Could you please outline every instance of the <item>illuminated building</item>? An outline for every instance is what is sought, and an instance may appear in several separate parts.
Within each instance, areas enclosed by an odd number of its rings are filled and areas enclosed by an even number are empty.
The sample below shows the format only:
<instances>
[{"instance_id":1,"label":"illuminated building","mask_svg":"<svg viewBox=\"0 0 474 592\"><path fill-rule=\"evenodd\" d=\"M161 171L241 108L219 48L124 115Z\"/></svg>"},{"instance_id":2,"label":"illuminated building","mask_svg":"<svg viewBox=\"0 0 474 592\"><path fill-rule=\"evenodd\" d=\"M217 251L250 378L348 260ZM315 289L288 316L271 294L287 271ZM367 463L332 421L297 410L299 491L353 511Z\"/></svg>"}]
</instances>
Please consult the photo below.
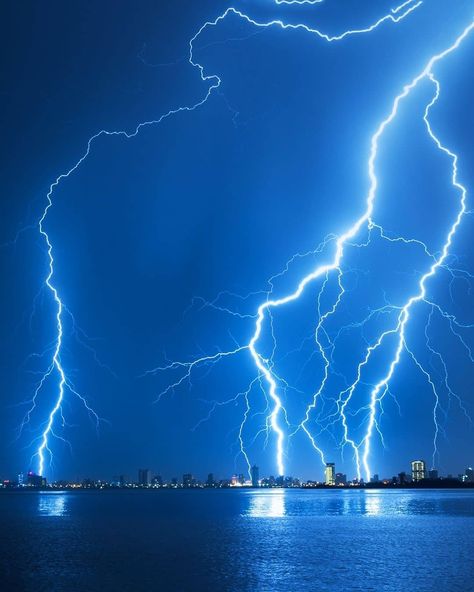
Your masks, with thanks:
<instances>
[{"instance_id":1,"label":"illuminated building","mask_svg":"<svg viewBox=\"0 0 474 592\"><path fill-rule=\"evenodd\" d=\"M258 466L254 465L251 468L251 473L252 487L259 487L259 470Z\"/></svg>"},{"instance_id":2,"label":"illuminated building","mask_svg":"<svg viewBox=\"0 0 474 592\"><path fill-rule=\"evenodd\" d=\"M411 463L412 479L415 483L422 480L426 478L426 463L421 460L416 460Z\"/></svg>"},{"instance_id":3,"label":"illuminated building","mask_svg":"<svg viewBox=\"0 0 474 592\"><path fill-rule=\"evenodd\" d=\"M468 467L465 471L465 481L470 482L470 483L474 482L474 470L472 467Z\"/></svg>"},{"instance_id":4,"label":"illuminated building","mask_svg":"<svg viewBox=\"0 0 474 592\"><path fill-rule=\"evenodd\" d=\"M330 486L334 486L335 484L335 463L326 463L325 474L325 484Z\"/></svg>"},{"instance_id":5,"label":"illuminated building","mask_svg":"<svg viewBox=\"0 0 474 592\"><path fill-rule=\"evenodd\" d=\"M337 486L341 486L346 485L347 481L347 477L346 474L340 473L336 473L335 476L335 485Z\"/></svg>"},{"instance_id":6,"label":"illuminated building","mask_svg":"<svg viewBox=\"0 0 474 592\"><path fill-rule=\"evenodd\" d=\"M139 469L138 474L138 484L142 486L149 486L151 482L151 471L148 469Z\"/></svg>"}]
</instances>

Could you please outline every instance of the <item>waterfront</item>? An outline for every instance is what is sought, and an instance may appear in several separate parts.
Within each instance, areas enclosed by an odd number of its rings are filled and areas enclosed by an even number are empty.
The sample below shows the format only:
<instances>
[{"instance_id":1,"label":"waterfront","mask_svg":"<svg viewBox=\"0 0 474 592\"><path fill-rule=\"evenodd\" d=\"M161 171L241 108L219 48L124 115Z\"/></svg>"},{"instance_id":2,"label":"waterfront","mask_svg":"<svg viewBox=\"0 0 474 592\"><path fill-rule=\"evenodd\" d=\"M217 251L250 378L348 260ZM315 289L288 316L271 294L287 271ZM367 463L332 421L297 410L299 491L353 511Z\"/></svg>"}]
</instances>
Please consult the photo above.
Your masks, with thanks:
<instances>
[{"instance_id":1,"label":"waterfront","mask_svg":"<svg viewBox=\"0 0 474 592\"><path fill-rule=\"evenodd\" d=\"M471 583L474 572L474 492L454 490L355 491L339 490L308 491L275 489L271 490L92 491L70 492L10 492L0 496L0 560L2 588L26 591L123 591L138 592L157 589L183 591L234 590L276 592L296 589L304 591L363 590L414 590L418 592L474 590Z\"/></svg>"}]
</instances>

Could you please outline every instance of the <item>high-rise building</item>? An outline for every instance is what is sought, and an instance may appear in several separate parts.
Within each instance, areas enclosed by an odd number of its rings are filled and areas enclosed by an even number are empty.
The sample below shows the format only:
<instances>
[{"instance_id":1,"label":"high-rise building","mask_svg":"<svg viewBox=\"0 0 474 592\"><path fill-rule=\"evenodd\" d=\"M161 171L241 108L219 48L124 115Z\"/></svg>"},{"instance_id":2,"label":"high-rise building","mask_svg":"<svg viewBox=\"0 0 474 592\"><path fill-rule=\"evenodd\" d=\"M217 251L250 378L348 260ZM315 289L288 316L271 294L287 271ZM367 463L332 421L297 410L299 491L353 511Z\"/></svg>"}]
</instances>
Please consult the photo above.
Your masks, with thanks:
<instances>
[{"instance_id":1,"label":"high-rise building","mask_svg":"<svg viewBox=\"0 0 474 592\"><path fill-rule=\"evenodd\" d=\"M416 460L411 462L412 479L414 482L418 482L426 478L426 463L421 460Z\"/></svg>"},{"instance_id":2,"label":"high-rise building","mask_svg":"<svg viewBox=\"0 0 474 592\"><path fill-rule=\"evenodd\" d=\"M433 468L434 469L429 470L428 475L429 479L433 480L437 480L439 477L439 475L438 470Z\"/></svg>"},{"instance_id":3,"label":"high-rise building","mask_svg":"<svg viewBox=\"0 0 474 592\"><path fill-rule=\"evenodd\" d=\"M214 475L213 473L209 473L206 482L206 486L209 487L213 487L215 486L215 482Z\"/></svg>"},{"instance_id":4,"label":"high-rise building","mask_svg":"<svg viewBox=\"0 0 474 592\"><path fill-rule=\"evenodd\" d=\"M251 468L251 473L252 487L259 487L259 470L258 466L254 465Z\"/></svg>"},{"instance_id":5,"label":"high-rise building","mask_svg":"<svg viewBox=\"0 0 474 592\"><path fill-rule=\"evenodd\" d=\"M346 485L347 481L347 477L346 474L340 473L336 473L335 476L335 485L337 486L341 486Z\"/></svg>"},{"instance_id":6,"label":"high-rise building","mask_svg":"<svg viewBox=\"0 0 474 592\"><path fill-rule=\"evenodd\" d=\"M380 474L374 474L372 478L371 477L371 482L374 483L378 483L380 482L379 475Z\"/></svg>"},{"instance_id":7,"label":"high-rise building","mask_svg":"<svg viewBox=\"0 0 474 592\"><path fill-rule=\"evenodd\" d=\"M325 484L330 486L334 486L335 484L335 463L326 463L325 474Z\"/></svg>"},{"instance_id":8,"label":"high-rise building","mask_svg":"<svg viewBox=\"0 0 474 592\"><path fill-rule=\"evenodd\" d=\"M138 474L138 484L141 486L149 486L151 482L151 471L148 469L139 469Z\"/></svg>"},{"instance_id":9,"label":"high-rise building","mask_svg":"<svg viewBox=\"0 0 474 592\"><path fill-rule=\"evenodd\" d=\"M474 470L472 467L468 467L465 471L465 481L470 482L470 483L474 482Z\"/></svg>"}]
</instances>

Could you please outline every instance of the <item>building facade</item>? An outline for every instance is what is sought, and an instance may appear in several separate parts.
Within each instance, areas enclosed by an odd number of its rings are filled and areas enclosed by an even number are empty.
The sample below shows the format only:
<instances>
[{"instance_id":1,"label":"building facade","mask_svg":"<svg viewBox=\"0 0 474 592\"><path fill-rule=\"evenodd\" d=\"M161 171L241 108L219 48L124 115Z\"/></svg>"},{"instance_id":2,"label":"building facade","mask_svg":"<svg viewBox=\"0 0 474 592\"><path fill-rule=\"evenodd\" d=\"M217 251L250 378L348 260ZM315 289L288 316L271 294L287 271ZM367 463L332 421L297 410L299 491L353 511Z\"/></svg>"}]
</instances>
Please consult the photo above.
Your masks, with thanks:
<instances>
[{"instance_id":1,"label":"building facade","mask_svg":"<svg viewBox=\"0 0 474 592\"><path fill-rule=\"evenodd\" d=\"M426 463L422 460L416 460L411 462L412 481L416 482L420 481L426 478Z\"/></svg>"},{"instance_id":2,"label":"building facade","mask_svg":"<svg viewBox=\"0 0 474 592\"><path fill-rule=\"evenodd\" d=\"M334 486L335 484L335 463L326 463L325 474L325 484L329 486Z\"/></svg>"},{"instance_id":3,"label":"building facade","mask_svg":"<svg viewBox=\"0 0 474 592\"><path fill-rule=\"evenodd\" d=\"M259 470L258 466L254 465L251 468L251 475L252 487L259 487Z\"/></svg>"}]
</instances>

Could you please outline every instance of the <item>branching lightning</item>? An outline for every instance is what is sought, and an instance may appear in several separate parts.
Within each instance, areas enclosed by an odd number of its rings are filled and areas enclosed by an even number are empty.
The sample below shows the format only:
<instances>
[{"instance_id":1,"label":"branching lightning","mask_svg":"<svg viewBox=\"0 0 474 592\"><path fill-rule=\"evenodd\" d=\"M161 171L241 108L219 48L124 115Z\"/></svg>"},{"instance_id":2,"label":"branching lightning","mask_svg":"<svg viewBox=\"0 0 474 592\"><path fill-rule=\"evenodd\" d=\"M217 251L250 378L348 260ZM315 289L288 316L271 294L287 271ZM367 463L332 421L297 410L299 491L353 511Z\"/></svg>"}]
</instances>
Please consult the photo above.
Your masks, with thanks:
<instances>
[{"instance_id":1,"label":"branching lightning","mask_svg":"<svg viewBox=\"0 0 474 592\"><path fill-rule=\"evenodd\" d=\"M377 418L377 410L389 390L389 384L401 359L403 351L407 351L432 388L435 400L433 418L435 427L433 465L437 454L437 443L440 430L438 416L440 409L440 397L431 375L422 365L407 344L406 329L413 309L420 303L431 305L427 300L427 283L442 268L449 268L447 261L454 236L466 211L467 190L458 179L458 156L443 144L434 131L428 115L440 96L440 84L433 72L435 65L458 48L474 28L472 22L448 48L430 59L426 66L395 98L388 116L382 121L372 137L368 166L370 184L364 213L342 234L333 238L335 245L333 260L316 267L313 271L302 278L294 291L281 298L272 298L272 288L267 294L267 299L257 308L254 333L248 343L234 350L198 358L186 363L175 362L154 371L185 369L185 374L167 388L162 394L181 385L198 366L217 363L224 358L245 352L250 353L259 376L263 377L273 406L267 419L276 437L276 463L279 474L284 475L284 431L279 421L282 412L286 412L278 393L280 381L274 371L273 356L265 357L258 348L265 321L271 320L271 311L297 301L308 285L319 279L323 280L318 297L315 343L323 364L323 376L301 423L290 433L290 437L300 430L304 431L323 462L325 462L324 454L308 426L311 416L326 386L334 347L324 329L325 321L334 314L345 294L342 263L346 247L363 247L369 244L372 232L377 231L383 240L420 246L433 263L421 277L418 284L418 292L409 298L404 305L389 305L368 314L396 313L396 324L380 333L376 340L368 345L365 356L359 364L355 380L337 397L337 412L329 416L329 425L341 420L344 433L342 444L350 446L353 450L358 478L370 479L371 473L369 463L372 437L375 429L383 437ZM452 185L460 195L459 208L439 254L433 255L422 241L413 238L389 237L382 227L373 220L373 215L378 185L376 165L380 142L386 129L397 117L399 106L423 80L433 85L434 92L425 109L423 118L427 132L438 150L450 158L452 169ZM395 340L395 349L381 378L372 386L368 404L357 411L367 413L365 435L358 442L351 436L348 422L350 402L357 388L365 385L362 380L362 372L376 352L389 340ZM332 37L316 32L305 25L286 25L278 21L262 24L242 16L255 26L279 25L283 28L302 29L320 36L328 41L337 41L356 31L347 32ZM338 290L332 305L323 313L321 309L321 297L325 290L331 274L336 274ZM408 1L377 22L389 19L397 22L418 6ZM368 234L367 242L355 242L364 229ZM458 322L442 311L442 315L449 320L452 328ZM294 2L282 0L278 3L299 4L316 2ZM230 12L239 13L230 8L221 19ZM471 353L461 336L457 334L459 338ZM326 346L323 339L330 341ZM448 387L451 396L453 391Z\"/></svg>"},{"instance_id":2,"label":"branching lightning","mask_svg":"<svg viewBox=\"0 0 474 592\"><path fill-rule=\"evenodd\" d=\"M383 437L377 418L377 411L389 390L389 384L404 352L408 353L432 386L435 397L433 416L435 427L433 462L435 458L439 427L440 396L431 375L407 345L406 328L416 305L423 304L442 315L474 360L468 345L456 330L463 325L427 297L427 283L441 269L450 269L448 259L455 234L466 211L467 191L458 178L458 156L444 145L432 129L429 116L440 95L440 84L433 72L435 65L458 48L474 27L474 22L466 28L450 47L430 59L426 66L395 98L388 116L382 121L371 139L368 163L369 190L365 200L365 210L344 233L329 236L310 255L317 257L333 247L333 255L327 262L318 265L298 282L294 290L281 297L274 297L274 281L285 274L295 259L309 254L298 254L291 258L281 273L268 280L269 289L263 293L263 300L254 312L243 314L221 305L220 296L212 302L203 301L203 305L253 323L253 333L247 344L236 343L233 349L207 354L187 362L172 361L148 372L176 372L178 377L159 394L158 399L191 381L193 372L199 368L212 369L217 363L249 354L255 367L255 376L246 390L222 402L211 400L209 413L198 425L208 420L217 408L243 400L246 404L238 433L239 446L249 471L251 466L244 440L245 423L252 417L250 395L258 385L267 405L262 433L274 435L276 443L275 463L279 475L285 475L285 445L287 428L290 438L298 432L304 432L323 463L326 457L311 428L312 419L326 388L333 364L333 355L337 338L348 327L342 327L332 340L325 327L346 297L345 274L342 264L346 248L366 248L375 232L383 240L420 246L431 260L431 266L420 278L417 292L401 305L388 304L382 308L371 311L361 326L380 315L386 315L390 322L395 315L395 323L367 345L365 356L358 365L356 377L334 400L338 411L329 414L320 432L326 430L336 421L342 422L344 435L342 445L352 448L358 478L370 478L371 443L374 430ZM425 109L423 117L427 132L435 145L451 162L453 186L460 196L458 210L440 253L432 254L424 243L416 238L392 237L372 219L378 186L376 164L380 142L386 129L397 117L399 106L419 84L425 81L433 86L433 95ZM74 387L61 362L64 332L64 313L68 312L56 281L53 243L46 229L47 217L53 205L54 192L60 184L73 175L90 155L94 144L101 137L110 136L128 139L136 137L143 128L159 124L170 117L195 110L206 104L223 83L217 74L207 74L205 66L195 59L195 44L207 29L215 27L230 17L237 18L253 28L278 28L285 31L298 31L331 43L362 34L368 34L387 22L398 24L422 5L422 0L406 0L366 27L350 29L333 36L304 23L288 23L282 20L258 21L232 6L214 19L204 23L189 41L189 64L197 70L206 90L200 99L167 112L156 119L140 123L131 131L116 131L100 130L89 139L85 150L73 166L54 180L46 196L46 206L38 223L37 229L46 246L49 270L43 283L56 307L54 324L56 336L47 369L41 376L22 426L29 422L46 383L55 379L55 393L49 413L44 421L36 452L39 473L44 475L46 458L52 459L51 438L58 437L55 428L56 423L65 423L62 407L66 392L78 397L88 412L98 424L99 419L86 400ZM317 316L313 338L323 365L323 375L299 424L291 427L280 393L290 387L275 369L276 338L273 329L273 311L297 302L310 284L321 281L317 302ZM365 413L365 435L358 441L351 435L348 419L351 415L350 404L357 389L364 385L362 374L375 352L393 340L396 346L383 375L371 389L368 404L356 412ZM459 398L450 387L445 364L440 353L430 345L427 336L427 344L431 354L441 358L446 389L468 415ZM337 284L337 294L329 306L323 307L323 297L333 276ZM317 5L324 0L274 0L276 5ZM261 344L263 333L269 327L273 350L266 356L262 351Z\"/></svg>"}]
</instances>

